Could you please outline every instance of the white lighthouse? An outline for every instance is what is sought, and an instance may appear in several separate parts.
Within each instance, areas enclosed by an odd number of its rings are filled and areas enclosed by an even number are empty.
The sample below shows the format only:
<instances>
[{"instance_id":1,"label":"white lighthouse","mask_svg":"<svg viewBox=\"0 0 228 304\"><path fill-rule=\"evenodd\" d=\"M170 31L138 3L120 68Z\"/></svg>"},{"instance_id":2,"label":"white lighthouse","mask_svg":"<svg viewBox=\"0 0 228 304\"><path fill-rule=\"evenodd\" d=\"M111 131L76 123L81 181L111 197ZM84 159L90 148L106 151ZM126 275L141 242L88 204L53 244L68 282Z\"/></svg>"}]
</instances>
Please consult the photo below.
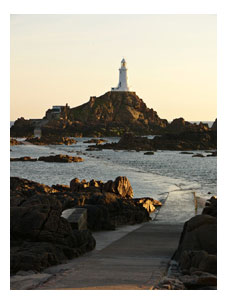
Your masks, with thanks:
<instances>
[{"instance_id":1,"label":"white lighthouse","mask_svg":"<svg viewBox=\"0 0 228 304\"><path fill-rule=\"evenodd\" d=\"M121 62L121 68L119 70L119 82L117 87L116 88L112 88L112 91L129 91L129 89L127 81L127 73L126 62L124 58L123 58Z\"/></svg>"}]
</instances>

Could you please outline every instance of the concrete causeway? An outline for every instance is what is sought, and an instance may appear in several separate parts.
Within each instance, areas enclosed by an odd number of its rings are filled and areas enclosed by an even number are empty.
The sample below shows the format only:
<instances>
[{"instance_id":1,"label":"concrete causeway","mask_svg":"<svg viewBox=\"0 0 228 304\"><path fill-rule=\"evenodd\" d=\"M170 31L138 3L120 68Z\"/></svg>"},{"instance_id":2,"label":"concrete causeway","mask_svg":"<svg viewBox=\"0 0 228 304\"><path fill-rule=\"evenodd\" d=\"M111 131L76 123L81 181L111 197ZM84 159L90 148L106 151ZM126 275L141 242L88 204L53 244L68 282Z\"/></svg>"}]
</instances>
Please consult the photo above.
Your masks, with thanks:
<instances>
[{"instance_id":1,"label":"concrete causeway","mask_svg":"<svg viewBox=\"0 0 228 304\"><path fill-rule=\"evenodd\" d=\"M30 275L30 284L28 283L29 276L21 277L15 276L11 283L11 289L37 289L41 290L66 289L101 290L143 290L152 289L155 284L167 273L169 262L178 245L179 240L184 221L189 219L195 212L195 196L192 191L182 190L169 193L167 200L154 221L149 222L138 225L121 227L114 231L109 231L93 233L97 243L96 249L80 257L67 262L67 263L51 267L47 269L41 274L34 274ZM181 216L181 205L185 202L190 211ZM39 282L36 276L41 276ZM180 214L178 218L175 210Z\"/></svg>"}]
</instances>

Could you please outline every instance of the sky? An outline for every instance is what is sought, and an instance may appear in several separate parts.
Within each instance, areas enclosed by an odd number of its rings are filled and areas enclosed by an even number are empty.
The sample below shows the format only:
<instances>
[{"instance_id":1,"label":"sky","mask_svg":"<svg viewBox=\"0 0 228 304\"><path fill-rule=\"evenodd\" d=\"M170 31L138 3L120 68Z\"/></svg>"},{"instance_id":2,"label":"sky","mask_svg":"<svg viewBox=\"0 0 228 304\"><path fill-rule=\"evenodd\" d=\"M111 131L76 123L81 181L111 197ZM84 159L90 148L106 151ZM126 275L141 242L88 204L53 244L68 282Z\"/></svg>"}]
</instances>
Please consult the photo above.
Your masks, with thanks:
<instances>
[{"instance_id":1,"label":"sky","mask_svg":"<svg viewBox=\"0 0 228 304\"><path fill-rule=\"evenodd\" d=\"M46 110L54 105L67 105L74 107L87 102L91 96L99 96L109 91L118 84L120 62L124 56L127 63L130 90L135 92L146 103L149 108L153 108L161 118L171 120L180 117L190 121L213 121L217 116L217 64L216 15L119 15L35 15L11 15L10 44L10 119L15 120L20 117L28 118L43 118Z\"/></svg>"}]
</instances>

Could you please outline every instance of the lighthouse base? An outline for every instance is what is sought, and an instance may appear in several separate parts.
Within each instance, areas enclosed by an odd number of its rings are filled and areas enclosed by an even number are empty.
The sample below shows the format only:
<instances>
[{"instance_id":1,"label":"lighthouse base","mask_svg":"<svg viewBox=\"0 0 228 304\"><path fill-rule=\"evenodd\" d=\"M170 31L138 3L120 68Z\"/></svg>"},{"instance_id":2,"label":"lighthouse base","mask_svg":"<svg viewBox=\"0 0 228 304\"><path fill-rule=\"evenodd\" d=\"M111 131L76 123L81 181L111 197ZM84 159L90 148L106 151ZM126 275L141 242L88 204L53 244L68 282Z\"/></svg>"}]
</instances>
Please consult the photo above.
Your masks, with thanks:
<instances>
[{"instance_id":1,"label":"lighthouse base","mask_svg":"<svg viewBox=\"0 0 228 304\"><path fill-rule=\"evenodd\" d=\"M129 88L123 88L119 87L121 88L118 87L116 88L111 88L111 91L117 91L128 92L129 90Z\"/></svg>"}]
</instances>

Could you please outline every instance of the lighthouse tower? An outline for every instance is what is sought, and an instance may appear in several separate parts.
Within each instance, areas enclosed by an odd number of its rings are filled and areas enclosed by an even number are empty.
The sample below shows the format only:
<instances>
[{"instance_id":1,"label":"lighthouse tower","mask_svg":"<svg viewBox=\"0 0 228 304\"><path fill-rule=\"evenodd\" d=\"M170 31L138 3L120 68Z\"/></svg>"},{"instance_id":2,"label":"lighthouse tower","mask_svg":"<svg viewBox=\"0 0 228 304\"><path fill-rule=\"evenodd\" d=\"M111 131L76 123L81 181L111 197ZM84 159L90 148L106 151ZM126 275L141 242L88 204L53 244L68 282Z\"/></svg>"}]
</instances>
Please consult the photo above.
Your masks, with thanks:
<instances>
[{"instance_id":1,"label":"lighthouse tower","mask_svg":"<svg viewBox=\"0 0 228 304\"><path fill-rule=\"evenodd\" d=\"M119 82L117 87L116 88L112 88L112 91L129 91L129 89L127 81L127 73L126 62L124 58L123 58L121 62L121 68L119 70Z\"/></svg>"}]
</instances>

